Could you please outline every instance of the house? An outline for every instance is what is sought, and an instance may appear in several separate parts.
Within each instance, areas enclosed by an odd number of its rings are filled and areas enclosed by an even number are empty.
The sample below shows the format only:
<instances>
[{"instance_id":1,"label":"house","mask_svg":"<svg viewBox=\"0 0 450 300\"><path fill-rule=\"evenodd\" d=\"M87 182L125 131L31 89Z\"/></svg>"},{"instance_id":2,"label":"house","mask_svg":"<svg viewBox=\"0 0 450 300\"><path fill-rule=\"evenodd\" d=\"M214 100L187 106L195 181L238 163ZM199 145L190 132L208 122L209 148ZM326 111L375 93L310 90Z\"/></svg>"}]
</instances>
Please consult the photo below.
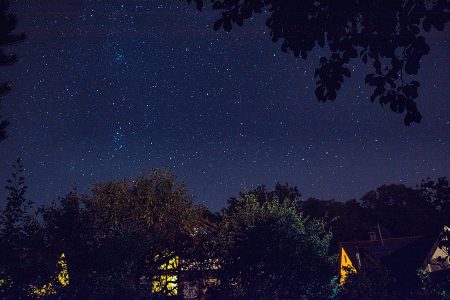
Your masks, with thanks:
<instances>
[{"instance_id":1,"label":"house","mask_svg":"<svg viewBox=\"0 0 450 300\"><path fill-rule=\"evenodd\" d=\"M445 225L443 231L439 234L438 238L434 237L414 236L383 239L380 229L377 233L370 233L370 240L341 242L339 245L339 271L340 285L344 284L349 272L357 272L364 266L381 264L389 268L393 276L408 282L418 280L417 275L417 270L422 268L431 273L450 269L450 263L448 241L448 237L450 234L450 228Z\"/></svg>"},{"instance_id":2,"label":"house","mask_svg":"<svg viewBox=\"0 0 450 300\"><path fill-rule=\"evenodd\" d=\"M192 281L192 278L199 278L199 276L191 276L195 273L204 274L206 264L211 271L217 270L218 266L217 262L208 261L206 262L190 261L179 257L168 251L169 252L162 256L157 255L154 260L161 259L166 262L162 263L159 268L160 274L153 277L152 284L152 293L161 295L162 294L166 297L170 297L177 296L178 298L191 300L200 299L205 292L202 287L214 283L215 278L202 278L203 284L196 281ZM206 218L201 218L196 226L187 230L193 239L197 238L199 234L209 234L217 229L216 224Z\"/></svg>"},{"instance_id":3,"label":"house","mask_svg":"<svg viewBox=\"0 0 450 300\"><path fill-rule=\"evenodd\" d=\"M440 234L439 238L435 242L432 248L426 257L425 266L426 271L430 272L435 272L450 269L450 258L449 254L450 246L450 229L448 226L444 226L444 230Z\"/></svg>"}]
</instances>

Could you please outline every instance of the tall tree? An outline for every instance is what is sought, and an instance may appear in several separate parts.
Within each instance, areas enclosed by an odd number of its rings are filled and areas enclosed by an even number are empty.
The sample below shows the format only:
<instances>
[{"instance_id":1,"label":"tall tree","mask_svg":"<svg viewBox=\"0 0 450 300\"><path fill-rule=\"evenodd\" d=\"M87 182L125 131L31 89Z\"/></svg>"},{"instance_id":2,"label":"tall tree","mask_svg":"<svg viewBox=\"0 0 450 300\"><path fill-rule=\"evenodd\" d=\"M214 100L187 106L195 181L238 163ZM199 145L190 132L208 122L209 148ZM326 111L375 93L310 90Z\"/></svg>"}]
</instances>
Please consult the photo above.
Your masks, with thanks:
<instances>
[{"instance_id":1,"label":"tall tree","mask_svg":"<svg viewBox=\"0 0 450 300\"><path fill-rule=\"evenodd\" d=\"M426 180L422 180L421 184L417 188L420 193L431 206L435 209L438 220L440 227L444 225L450 226L450 186L447 177L441 177L435 180L428 178Z\"/></svg>"},{"instance_id":2,"label":"tall tree","mask_svg":"<svg viewBox=\"0 0 450 300\"><path fill-rule=\"evenodd\" d=\"M428 201L415 189L407 187L401 184L382 185L376 189L365 194L361 199L361 206L368 209L374 224L379 223L391 232L395 236L437 234L441 228L436 217L436 211Z\"/></svg>"},{"instance_id":3,"label":"tall tree","mask_svg":"<svg viewBox=\"0 0 450 300\"><path fill-rule=\"evenodd\" d=\"M238 197L230 197L227 201L228 205L224 210L233 211L239 206L243 205L247 198L246 196L253 195L256 200L261 204L263 204L276 198L281 202L288 201L292 201L300 204L301 198L301 194L296 186L291 186L287 183L283 184L277 182L273 191L269 191L265 185L259 185L255 188L247 191L240 192Z\"/></svg>"},{"instance_id":4,"label":"tall tree","mask_svg":"<svg viewBox=\"0 0 450 300\"><path fill-rule=\"evenodd\" d=\"M13 14L9 13L9 0L0 0L0 66L9 66L15 64L18 60L17 55L6 52L5 48L20 42L25 39L25 34L15 34L14 31L17 25L17 17ZM2 101L4 97L11 89L11 83L7 81L5 82L0 82L0 142L6 138L6 127L8 126L9 122L1 116L1 107Z\"/></svg>"},{"instance_id":5,"label":"tall tree","mask_svg":"<svg viewBox=\"0 0 450 300\"><path fill-rule=\"evenodd\" d=\"M195 257L193 231L201 214L201 209L193 204L193 200L187 193L183 184L179 183L171 173L165 170L154 170L150 174L131 180L111 181L94 185L91 196L83 195L73 192L54 205L43 210L43 216L48 243L55 258L64 252L67 262L70 279L70 284L59 292L60 297L91 299L105 298L110 299L148 299L152 289L152 282L161 280L162 287L153 291L163 294L169 289L166 275L179 276L184 260ZM169 270L160 267L170 262L178 261L177 266Z\"/></svg>"},{"instance_id":6,"label":"tall tree","mask_svg":"<svg viewBox=\"0 0 450 300\"><path fill-rule=\"evenodd\" d=\"M31 209L33 203L25 198L25 193L27 188L23 174L24 170L21 159L19 157L13 167L11 179L8 179L6 189L10 192L6 200L6 204L0 215L0 280L3 282L0 285L0 294L3 299L21 299L27 297L30 292L30 285L39 280L39 276L36 272L36 251L38 243L39 226L35 217Z\"/></svg>"},{"instance_id":7,"label":"tall tree","mask_svg":"<svg viewBox=\"0 0 450 300\"><path fill-rule=\"evenodd\" d=\"M217 260L220 266L218 273L218 285L212 289L211 296L215 299L299 299L303 296L309 298L324 298L330 295L332 284L331 280L335 269L335 260L333 256L329 256L329 247L331 235L323 221L319 219L310 219L299 213L294 201L287 199L282 202L277 198L273 198L263 203L259 203L255 195L246 195L245 201L234 210L225 210L222 219L219 223L215 241Z\"/></svg>"},{"instance_id":8,"label":"tall tree","mask_svg":"<svg viewBox=\"0 0 450 300\"><path fill-rule=\"evenodd\" d=\"M256 14L267 14L266 25L274 42L282 40L281 49L305 60L316 46L329 50L329 57L322 56L314 75L317 79L315 93L318 101L322 102L335 100L345 78L351 76L349 65L353 60L358 58L372 69L365 77L365 83L375 89L370 99L373 103L376 99L382 106L387 105L396 113L405 113L404 120L405 125L420 121L422 117L415 102L418 95L419 81L409 79L410 75L417 75L422 58L431 51L425 40L424 33L434 29L441 31L450 19L450 3L446 0L381 0L371 1L349 0L344 1L326 0L309 0L305 1L291 0L210 0L213 9L222 12L221 16L214 24L215 31L222 28L226 31L231 31L234 25L242 26L245 21L252 18ZM200 11L208 0L183 0L189 2L195 2Z\"/></svg>"},{"instance_id":9,"label":"tall tree","mask_svg":"<svg viewBox=\"0 0 450 300\"><path fill-rule=\"evenodd\" d=\"M338 251L338 243L343 241L358 240L363 240L368 238L368 233L373 230L374 223L370 211L362 207L358 201L354 200L350 200L343 202L332 200L323 200L311 198L301 202L300 207L301 211L307 216L314 218L322 218L326 220L328 225L333 234L332 244L331 244L333 253Z\"/></svg>"}]
</instances>

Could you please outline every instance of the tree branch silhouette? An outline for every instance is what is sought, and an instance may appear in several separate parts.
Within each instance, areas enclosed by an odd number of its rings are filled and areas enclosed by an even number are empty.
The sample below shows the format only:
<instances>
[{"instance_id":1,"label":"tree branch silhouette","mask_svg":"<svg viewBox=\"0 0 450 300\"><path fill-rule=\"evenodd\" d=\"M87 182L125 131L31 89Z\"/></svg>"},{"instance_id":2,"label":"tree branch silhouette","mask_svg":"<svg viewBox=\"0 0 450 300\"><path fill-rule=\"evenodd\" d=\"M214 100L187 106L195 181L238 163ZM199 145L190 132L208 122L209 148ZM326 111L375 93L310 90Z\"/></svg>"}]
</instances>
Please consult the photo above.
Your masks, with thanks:
<instances>
[{"instance_id":1,"label":"tree branch silhouette","mask_svg":"<svg viewBox=\"0 0 450 300\"><path fill-rule=\"evenodd\" d=\"M404 75L418 75L421 59L430 52L430 48L422 34L433 29L441 31L450 19L450 2L446 0L348 0L344 1L326 0L211 0L213 10L221 11L221 16L214 24L214 30L231 31L234 25L240 26L255 14L267 13L266 26L269 28L273 43L282 40L281 50L306 60L311 51L318 46L330 50L330 57L321 57L314 75L317 79L315 94L319 102L334 101L346 77L351 77L351 71L347 66L352 60L359 59L366 65L371 66L372 71L365 76L365 83L374 89L370 98L372 102L377 101L383 106L389 106L393 112L404 114L404 123L409 126L413 122L419 123L423 118L416 105L420 83L415 80L407 81ZM194 2L199 10L203 9L205 0L180 0L189 3Z\"/></svg>"},{"instance_id":2,"label":"tree branch silhouette","mask_svg":"<svg viewBox=\"0 0 450 300\"><path fill-rule=\"evenodd\" d=\"M14 14L9 13L9 1L5 0L0 0L0 66L10 66L16 63L19 60L15 54L11 54L5 51L5 48L20 42L25 39L25 33L17 34L13 33L17 25L18 19ZM11 89L11 84L8 80L4 82L0 82L0 107L1 109L1 104L4 97ZM0 142L6 138L6 128L10 123L0 115Z\"/></svg>"}]
</instances>

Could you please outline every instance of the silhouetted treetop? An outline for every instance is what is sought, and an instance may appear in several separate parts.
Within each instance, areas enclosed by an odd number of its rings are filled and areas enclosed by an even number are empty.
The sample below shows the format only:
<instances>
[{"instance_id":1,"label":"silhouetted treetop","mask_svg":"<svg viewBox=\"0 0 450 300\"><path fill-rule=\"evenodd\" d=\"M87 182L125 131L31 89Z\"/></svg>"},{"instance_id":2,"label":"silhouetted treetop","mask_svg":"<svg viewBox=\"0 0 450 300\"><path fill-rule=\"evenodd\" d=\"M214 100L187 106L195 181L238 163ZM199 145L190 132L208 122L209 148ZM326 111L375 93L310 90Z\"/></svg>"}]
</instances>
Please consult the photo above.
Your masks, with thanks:
<instances>
[{"instance_id":1,"label":"silhouetted treetop","mask_svg":"<svg viewBox=\"0 0 450 300\"><path fill-rule=\"evenodd\" d=\"M222 11L221 17L214 23L214 30L222 28L226 31L231 31L234 25L242 26L245 20L249 19L256 13L269 13L266 23L273 41L282 40L281 50L290 53L307 60L309 53L317 46L329 48L330 56L319 58L319 67L315 70L316 84L315 93L318 101L335 100L345 78L351 76L351 71L347 66L350 61L359 58L373 70L365 76L365 83L375 89L370 98L372 102L376 100L383 106L388 105L395 113L405 113L404 122L407 126L414 122L420 122L422 117L415 102L418 96L419 81L409 80L407 75L417 75L422 57L429 53L430 49L422 33L435 29L441 31L450 18L450 0L317 0L211 0L212 9ZM181 0L195 3L200 11L204 6L204 0Z\"/></svg>"},{"instance_id":2,"label":"silhouetted treetop","mask_svg":"<svg viewBox=\"0 0 450 300\"><path fill-rule=\"evenodd\" d=\"M273 191L268 191L266 185L259 185L255 188L247 191L241 191L238 197L230 197L227 201L228 207L224 209L230 213L245 204L248 195L254 196L257 202L261 205L272 200L276 199L282 203L285 201L292 201L298 204L301 200L301 194L296 186L291 186L287 183L283 184L277 182Z\"/></svg>"},{"instance_id":3,"label":"silhouetted treetop","mask_svg":"<svg viewBox=\"0 0 450 300\"><path fill-rule=\"evenodd\" d=\"M26 38L24 33L18 34L13 33L17 25L17 17L13 14L9 13L9 1L5 0L0 0L0 66L8 66L12 65L18 61L17 55L6 52L5 48L22 41ZM0 82L0 105L3 97L10 91L11 87L11 83L7 81L5 82ZM9 122L0 116L0 142L6 138L6 127L8 126Z\"/></svg>"}]
</instances>

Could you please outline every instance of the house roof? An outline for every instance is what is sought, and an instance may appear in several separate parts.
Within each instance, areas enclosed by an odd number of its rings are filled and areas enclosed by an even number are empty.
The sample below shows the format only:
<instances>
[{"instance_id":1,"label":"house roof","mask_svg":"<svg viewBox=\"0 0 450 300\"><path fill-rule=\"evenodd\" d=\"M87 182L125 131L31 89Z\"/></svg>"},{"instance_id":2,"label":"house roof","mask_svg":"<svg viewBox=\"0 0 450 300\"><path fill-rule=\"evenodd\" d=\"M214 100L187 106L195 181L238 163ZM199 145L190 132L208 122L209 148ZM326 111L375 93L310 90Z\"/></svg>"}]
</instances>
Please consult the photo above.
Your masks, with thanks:
<instances>
[{"instance_id":1,"label":"house roof","mask_svg":"<svg viewBox=\"0 0 450 300\"><path fill-rule=\"evenodd\" d=\"M375 262L394 253L398 250L422 238L421 236L410 236L412 237L391 238L387 239L383 239L383 243L381 240L371 240L355 241L341 242L340 244L345 250L350 259L355 267L357 268L359 259L357 257L358 252L361 260L363 255L367 259L373 262Z\"/></svg>"},{"instance_id":2,"label":"house roof","mask_svg":"<svg viewBox=\"0 0 450 300\"><path fill-rule=\"evenodd\" d=\"M397 282L399 288L407 288L413 284L419 284L420 280L417 274L417 270L423 267L424 261L430 249L433 245L436 239L436 236L425 236L417 239L407 244L396 251L382 258L381 259L381 263L389 268L392 276L402 279Z\"/></svg>"},{"instance_id":3,"label":"house roof","mask_svg":"<svg viewBox=\"0 0 450 300\"><path fill-rule=\"evenodd\" d=\"M201 218L199 221L199 225L208 230L213 231L217 229L217 225L213 222L209 220L206 218Z\"/></svg>"},{"instance_id":4,"label":"house roof","mask_svg":"<svg viewBox=\"0 0 450 300\"><path fill-rule=\"evenodd\" d=\"M382 264L390 270L390 274L398 279L397 284L398 288L407 290L413 284L421 284L416 271L427 264L443 236L442 231L437 241L435 236L415 236L395 238L383 239L383 243L379 240L369 240L359 241L341 242L340 245L346 252L352 263L353 267L358 268L367 264ZM433 276L440 280L448 280L450 269L449 270L439 271L439 274ZM444 231L450 231L448 227L444 225Z\"/></svg>"},{"instance_id":5,"label":"house roof","mask_svg":"<svg viewBox=\"0 0 450 300\"><path fill-rule=\"evenodd\" d=\"M347 253L355 268L359 268L359 260L363 266L370 263L383 265L387 267L395 278L402 278L397 283L399 289L406 288L412 284L419 284L419 278L417 275L417 271L423 264L424 259L435 241L435 237L410 236L406 237L384 239L382 244L380 240L371 241L371 240L362 241L342 242L341 245ZM360 260L357 257L357 253L359 253Z\"/></svg>"}]
</instances>

